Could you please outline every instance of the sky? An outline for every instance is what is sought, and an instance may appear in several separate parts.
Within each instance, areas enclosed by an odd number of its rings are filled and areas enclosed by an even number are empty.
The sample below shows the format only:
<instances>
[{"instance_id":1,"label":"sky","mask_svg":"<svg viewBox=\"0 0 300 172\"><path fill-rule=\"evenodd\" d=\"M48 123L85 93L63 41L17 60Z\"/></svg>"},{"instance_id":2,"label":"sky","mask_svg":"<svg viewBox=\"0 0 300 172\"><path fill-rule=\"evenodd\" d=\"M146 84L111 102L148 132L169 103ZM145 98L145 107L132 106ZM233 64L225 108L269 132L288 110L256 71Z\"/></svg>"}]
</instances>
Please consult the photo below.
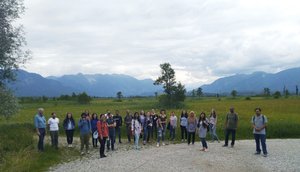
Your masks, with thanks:
<instances>
[{"instance_id":1,"label":"sky","mask_svg":"<svg viewBox=\"0 0 300 172\"><path fill-rule=\"evenodd\" d=\"M26 48L30 49L32 53L32 58L23 68L28 71L38 73L44 76L84 73L85 74L110 74L114 73L130 75L139 79L149 78L156 79L160 74L159 64L169 62L176 73L176 79L188 87L195 87L210 83L221 77L244 73L251 73L257 71L263 71L273 73L286 69L300 66L300 1L296 0L191 0L70 0L24 0L26 10L19 22L24 26L25 36L28 44Z\"/></svg>"}]
</instances>

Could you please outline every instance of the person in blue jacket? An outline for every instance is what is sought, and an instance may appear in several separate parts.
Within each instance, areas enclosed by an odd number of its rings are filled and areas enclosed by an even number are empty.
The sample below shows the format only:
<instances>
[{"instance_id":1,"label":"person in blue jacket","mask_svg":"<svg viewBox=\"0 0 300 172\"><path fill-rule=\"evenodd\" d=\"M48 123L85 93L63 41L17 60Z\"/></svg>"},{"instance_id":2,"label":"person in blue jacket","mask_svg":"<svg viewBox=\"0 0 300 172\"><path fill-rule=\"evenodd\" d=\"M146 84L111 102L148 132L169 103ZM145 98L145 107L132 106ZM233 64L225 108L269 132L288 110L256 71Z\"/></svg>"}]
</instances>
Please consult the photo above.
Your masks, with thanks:
<instances>
[{"instance_id":1,"label":"person in blue jacket","mask_svg":"<svg viewBox=\"0 0 300 172\"><path fill-rule=\"evenodd\" d=\"M86 153L89 154L89 139L91 132L91 127L90 122L87 118L87 115L84 113L81 114L81 119L79 121L78 126L80 130L81 149L81 155L84 155L83 148L84 150L84 145L86 149Z\"/></svg>"},{"instance_id":2,"label":"person in blue jacket","mask_svg":"<svg viewBox=\"0 0 300 172\"><path fill-rule=\"evenodd\" d=\"M38 151L42 152L43 150L44 152L44 138L46 134L46 120L44 116L44 110L43 108L39 108L37 113L34 118L34 123L38 137L39 137L38 146Z\"/></svg>"}]
</instances>

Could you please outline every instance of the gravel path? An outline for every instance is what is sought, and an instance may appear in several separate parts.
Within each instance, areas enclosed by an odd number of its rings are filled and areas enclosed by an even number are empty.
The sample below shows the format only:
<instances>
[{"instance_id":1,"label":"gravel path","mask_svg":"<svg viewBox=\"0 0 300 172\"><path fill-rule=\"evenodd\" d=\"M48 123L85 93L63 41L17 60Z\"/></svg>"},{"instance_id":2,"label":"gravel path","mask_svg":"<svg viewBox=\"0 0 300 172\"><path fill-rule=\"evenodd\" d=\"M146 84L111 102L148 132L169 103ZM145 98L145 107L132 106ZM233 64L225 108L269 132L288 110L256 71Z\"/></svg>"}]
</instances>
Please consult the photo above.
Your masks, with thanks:
<instances>
[{"instance_id":1,"label":"gravel path","mask_svg":"<svg viewBox=\"0 0 300 172\"><path fill-rule=\"evenodd\" d=\"M139 150L133 150L131 145L126 144L116 145L119 146L117 151L107 153L108 157L103 159L99 159L99 154L98 149L93 150L91 154L84 156L77 160L59 165L55 167L50 168L49 171L87 171L91 172L102 171L107 171L111 172L116 171L123 171L127 172L144 171L146 172L151 171L157 172L162 171L168 172L179 171L209 171L214 172L219 171L244 172L253 171L284 171L293 172L300 171L300 139L276 139L272 140L268 139L267 144L269 154L266 158L260 155L254 155L255 149L255 145L254 140L247 140L237 141L235 148L223 148L221 143L208 143L209 152L200 152L201 147L199 142L196 142L195 145L179 144L171 144L157 148L153 146L146 146Z\"/></svg>"}]
</instances>

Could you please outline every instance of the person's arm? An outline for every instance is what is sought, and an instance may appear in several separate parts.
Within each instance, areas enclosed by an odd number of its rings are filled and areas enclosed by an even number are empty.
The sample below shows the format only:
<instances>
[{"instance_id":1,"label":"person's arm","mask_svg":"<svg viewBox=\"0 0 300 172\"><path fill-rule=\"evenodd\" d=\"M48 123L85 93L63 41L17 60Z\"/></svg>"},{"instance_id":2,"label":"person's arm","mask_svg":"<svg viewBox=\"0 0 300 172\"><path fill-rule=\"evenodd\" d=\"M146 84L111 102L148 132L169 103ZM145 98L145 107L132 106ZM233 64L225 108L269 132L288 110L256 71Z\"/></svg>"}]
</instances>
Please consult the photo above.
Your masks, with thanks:
<instances>
[{"instance_id":1,"label":"person's arm","mask_svg":"<svg viewBox=\"0 0 300 172\"><path fill-rule=\"evenodd\" d=\"M34 124L36 129L37 135L40 136L40 133L38 127L38 119L36 115L34 119Z\"/></svg>"},{"instance_id":2,"label":"person's arm","mask_svg":"<svg viewBox=\"0 0 300 172\"><path fill-rule=\"evenodd\" d=\"M224 127L226 130L227 126L228 118L228 113L226 116Z\"/></svg>"}]
</instances>

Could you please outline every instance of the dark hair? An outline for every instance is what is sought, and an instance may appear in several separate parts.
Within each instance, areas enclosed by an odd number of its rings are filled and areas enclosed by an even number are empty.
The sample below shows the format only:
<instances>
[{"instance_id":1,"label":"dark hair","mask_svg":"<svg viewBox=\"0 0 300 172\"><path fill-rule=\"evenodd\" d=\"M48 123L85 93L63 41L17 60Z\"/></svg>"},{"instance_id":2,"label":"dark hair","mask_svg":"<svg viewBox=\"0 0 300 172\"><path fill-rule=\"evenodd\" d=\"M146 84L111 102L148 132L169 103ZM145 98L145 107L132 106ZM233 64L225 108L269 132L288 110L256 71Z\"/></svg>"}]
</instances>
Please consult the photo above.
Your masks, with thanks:
<instances>
[{"instance_id":1,"label":"dark hair","mask_svg":"<svg viewBox=\"0 0 300 172\"><path fill-rule=\"evenodd\" d=\"M53 112L52 111L51 116L52 116L57 113Z\"/></svg>"},{"instance_id":2,"label":"dark hair","mask_svg":"<svg viewBox=\"0 0 300 172\"><path fill-rule=\"evenodd\" d=\"M83 112L81 115L81 118L84 117L88 116L86 114L86 113Z\"/></svg>"},{"instance_id":3,"label":"dark hair","mask_svg":"<svg viewBox=\"0 0 300 172\"><path fill-rule=\"evenodd\" d=\"M165 109L161 109L160 111L160 115L163 111L166 113L166 110Z\"/></svg>"},{"instance_id":4,"label":"dark hair","mask_svg":"<svg viewBox=\"0 0 300 172\"><path fill-rule=\"evenodd\" d=\"M72 114L71 115L70 119L73 120L75 120L73 118L73 114L69 112L67 112L66 115L65 120L69 119L68 118L68 114Z\"/></svg>"},{"instance_id":5,"label":"dark hair","mask_svg":"<svg viewBox=\"0 0 300 172\"><path fill-rule=\"evenodd\" d=\"M98 117L97 113L93 113L92 115L92 119L97 119L98 121ZM96 115L96 118L93 117Z\"/></svg>"},{"instance_id":6,"label":"dark hair","mask_svg":"<svg viewBox=\"0 0 300 172\"><path fill-rule=\"evenodd\" d=\"M206 115L205 112L201 112L200 114L199 121L202 120L202 121L206 119ZM204 114L204 117L201 117L202 114Z\"/></svg>"},{"instance_id":7,"label":"dark hair","mask_svg":"<svg viewBox=\"0 0 300 172\"><path fill-rule=\"evenodd\" d=\"M103 115L106 115L104 114L100 114L99 118L100 118L101 121Z\"/></svg>"},{"instance_id":8,"label":"dark hair","mask_svg":"<svg viewBox=\"0 0 300 172\"><path fill-rule=\"evenodd\" d=\"M139 113L137 112L135 112L133 116L133 119L138 120L140 123Z\"/></svg>"},{"instance_id":9,"label":"dark hair","mask_svg":"<svg viewBox=\"0 0 300 172\"><path fill-rule=\"evenodd\" d=\"M188 115L187 111L186 110L184 114L184 111L181 112L181 117L186 117L187 119Z\"/></svg>"},{"instance_id":10,"label":"dark hair","mask_svg":"<svg viewBox=\"0 0 300 172\"><path fill-rule=\"evenodd\" d=\"M217 116L216 112L217 111L213 110L210 115L210 118L212 115L215 119Z\"/></svg>"},{"instance_id":11,"label":"dark hair","mask_svg":"<svg viewBox=\"0 0 300 172\"><path fill-rule=\"evenodd\" d=\"M255 111L259 110L261 113L261 109L262 108L258 107L254 109L256 110Z\"/></svg>"}]
</instances>

